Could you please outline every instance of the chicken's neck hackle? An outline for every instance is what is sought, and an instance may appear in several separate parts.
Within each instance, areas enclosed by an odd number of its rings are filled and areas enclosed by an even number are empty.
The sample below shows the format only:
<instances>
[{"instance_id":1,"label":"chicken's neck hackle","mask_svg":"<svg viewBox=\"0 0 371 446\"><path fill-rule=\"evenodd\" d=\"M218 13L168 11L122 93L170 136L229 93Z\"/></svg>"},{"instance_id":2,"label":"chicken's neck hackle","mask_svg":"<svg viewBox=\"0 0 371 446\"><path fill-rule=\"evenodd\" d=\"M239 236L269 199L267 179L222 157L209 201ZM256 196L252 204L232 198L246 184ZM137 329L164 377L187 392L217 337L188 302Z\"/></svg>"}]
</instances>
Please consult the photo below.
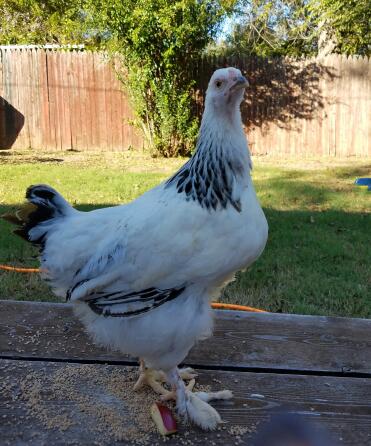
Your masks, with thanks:
<instances>
[{"instance_id":1,"label":"chicken's neck hackle","mask_svg":"<svg viewBox=\"0 0 371 446\"><path fill-rule=\"evenodd\" d=\"M166 182L166 187L176 187L178 193L185 195L186 199L196 201L204 208L210 210L225 209L231 204L237 211L241 211L240 197L237 190L240 183L246 180L246 176L250 176L251 164L246 138L244 134L239 107L231 110L226 120L227 112L215 113L206 106L202 120L195 153L189 161L172 177Z\"/></svg>"}]
</instances>

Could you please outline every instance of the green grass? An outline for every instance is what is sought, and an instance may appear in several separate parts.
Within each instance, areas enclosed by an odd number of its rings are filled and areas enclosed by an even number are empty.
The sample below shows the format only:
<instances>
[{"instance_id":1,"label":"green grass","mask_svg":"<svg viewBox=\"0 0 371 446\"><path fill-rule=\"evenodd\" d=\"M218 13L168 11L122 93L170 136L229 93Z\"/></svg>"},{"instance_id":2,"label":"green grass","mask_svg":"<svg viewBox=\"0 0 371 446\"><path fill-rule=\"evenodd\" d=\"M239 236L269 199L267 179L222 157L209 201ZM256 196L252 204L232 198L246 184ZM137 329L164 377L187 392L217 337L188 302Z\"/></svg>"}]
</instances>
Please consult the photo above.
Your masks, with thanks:
<instances>
[{"instance_id":1,"label":"green grass","mask_svg":"<svg viewBox=\"0 0 371 446\"><path fill-rule=\"evenodd\" d=\"M222 297L223 301L249 305L275 312L363 317L371 317L371 193L353 186L356 176L371 176L371 160L308 160L300 162L269 158L256 158L253 174L255 185L270 226L269 240L263 255L248 271L238 274L237 280L226 289ZM23 151L19 152L0 152L0 213L22 202L25 189L28 185L41 182L51 184L80 209L86 210L129 201L169 176L184 160L151 159L141 153L107 154L73 152L53 154L43 154ZM36 274L0 272L0 298L36 300L56 300ZM36 250L12 234L10 225L0 221L0 263L22 266L38 266Z\"/></svg>"}]
</instances>

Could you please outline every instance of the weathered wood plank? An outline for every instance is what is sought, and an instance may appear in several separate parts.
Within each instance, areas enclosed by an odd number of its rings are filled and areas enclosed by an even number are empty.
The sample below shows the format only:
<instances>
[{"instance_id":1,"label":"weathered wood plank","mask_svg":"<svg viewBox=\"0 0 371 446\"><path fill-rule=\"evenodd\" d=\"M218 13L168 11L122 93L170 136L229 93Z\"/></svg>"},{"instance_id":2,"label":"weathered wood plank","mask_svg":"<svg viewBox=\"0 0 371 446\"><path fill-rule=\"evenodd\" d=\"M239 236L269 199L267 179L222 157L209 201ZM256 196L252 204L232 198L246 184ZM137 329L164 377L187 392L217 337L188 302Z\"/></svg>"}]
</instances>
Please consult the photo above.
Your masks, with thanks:
<instances>
[{"instance_id":1,"label":"weathered wood plank","mask_svg":"<svg viewBox=\"0 0 371 446\"><path fill-rule=\"evenodd\" d=\"M72 73L74 81L72 88L74 99L73 108L74 106L74 114L76 121L75 123L76 125L74 129L75 133L75 137L74 150L86 150L86 138L84 129L85 119L85 111L84 111L86 104L84 100L83 89L84 89L83 78L83 65L82 54L80 51L73 54L76 56L72 58L73 64L73 71Z\"/></svg>"},{"instance_id":2,"label":"weathered wood plank","mask_svg":"<svg viewBox=\"0 0 371 446\"><path fill-rule=\"evenodd\" d=\"M0 48L0 135L2 135L2 137L0 141L0 150L4 148L5 145L6 147L5 138L6 132L5 111L5 100L3 97L4 93L3 80L4 75L3 56L3 52Z\"/></svg>"},{"instance_id":3,"label":"weathered wood plank","mask_svg":"<svg viewBox=\"0 0 371 446\"><path fill-rule=\"evenodd\" d=\"M89 52L82 52L81 54L83 63L82 66L82 78L84 87L82 91L83 96L83 109L84 113L83 116L85 143L86 149L90 150L94 149L92 141L92 133L94 125L92 122L92 115L94 112L93 107L91 85L90 75L93 67L92 60L92 54L89 50Z\"/></svg>"},{"instance_id":4,"label":"weathered wood plank","mask_svg":"<svg viewBox=\"0 0 371 446\"><path fill-rule=\"evenodd\" d=\"M95 115L96 119L97 143L97 147L101 150L105 151L107 146L107 140L105 136L107 130L106 125L105 110L105 92L104 85L102 85L103 71L104 63L102 55L99 53L93 53L94 79L94 86L96 106Z\"/></svg>"},{"instance_id":5,"label":"weathered wood plank","mask_svg":"<svg viewBox=\"0 0 371 446\"><path fill-rule=\"evenodd\" d=\"M0 360L0 432L3 445L46 444L110 444L115 442L110 429L120 421L119 429L123 437L121 444L129 444L125 439L126 428L132 427L133 419L129 416L134 410L129 401L137 397L145 415L151 400L156 397L146 393L135 394L130 390L135 378L132 367L41 362L36 361ZM195 428L180 428L180 434L168 441L168 445L185 444L210 444L217 445L250 444L248 431L239 438L232 434L234 428L247 430L262 429L262 424L273 415L284 412L300 415L304 423L309 423L315 428L321 426L331 433L342 445L365 446L371 443L371 379L304 376L297 375L293 376L275 374L211 371L201 371L198 380L201 385L208 385L215 389L230 388L236 397L232 400L213 403L226 423L221 430L211 433L204 433ZM146 443L152 445L162 442L156 433L151 433ZM19 421L23 426L19 430ZM185 429L190 432L185 436Z\"/></svg>"},{"instance_id":6,"label":"weathered wood plank","mask_svg":"<svg viewBox=\"0 0 371 446\"><path fill-rule=\"evenodd\" d=\"M25 115L30 108L30 96L27 91L27 82L30 76L27 67L27 60L24 53L22 51L18 60L13 60L14 51L7 51L7 63L8 67L7 72L7 79L10 84L7 88L9 100L8 101L11 106L13 117L12 117L14 124L17 120L18 114L19 112L24 118L24 123L12 147L17 148L22 147L20 148L30 147L29 121L31 118Z\"/></svg>"},{"instance_id":7,"label":"weathered wood plank","mask_svg":"<svg viewBox=\"0 0 371 446\"><path fill-rule=\"evenodd\" d=\"M90 66L89 75L89 79L90 87L89 94L91 106L91 140L92 138L91 148L94 150L100 150L99 141L99 136L98 115L97 117L98 109L98 101L97 88L95 68L95 61L94 52L89 52L89 62Z\"/></svg>"},{"instance_id":8,"label":"weathered wood plank","mask_svg":"<svg viewBox=\"0 0 371 446\"><path fill-rule=\"evenodd\" d=\"M58 114L58 105L57 90L58 74L56 68L56 54L52 51L47 51L47 70L48 92L49 121L50 129L50 142L49 146L50 150L60 150L60 130Z\"/></svg>"},{"instance_id":9,"label":"weathered wood plank","mask_svg":"<svg viewBox=\"0 0 371 446\"><path fill-rule=\"evenodd\" d=\"M222 311L216 311L216 324L213 337L198 344L186 359L186 363L201 366L248 368L257 368L336 373L371 373L371 320L304 316L277 314L262 314ZM116 352L112 352L96 347L84 332L80 323L73 314L71 305L34 302L0 301L0 357L49 358L72 360L134 361L128 357Z\"/></svg>"},{"instance_id":10,"label":"weathered wood plank","mask_svg":"<svg viewBox=\"0 0 371 446\"><path fill-rule=\"evenodd\" d=\"M111 78L111 69L108 60L104 66L103 75L103 83L105 91L105 108L106 128L109 131L106 133L107 145L107 150L113 150L112 138L112 134L111 129L113 116L112 115L112 106L111 95L112 91Z\"/></svg>"},{"instance_id":11,"label":"weathered wood plank","mask_svg":"<svg viewBox=\"0 0 371 446\"><path fill-rule=\"evenodd\" d=\"M71 150L71 134L70 121L71 111L69 107L71 102L69 96L70 91L70 87L68 81L68 70L69 52L67 51L63 53L59 53L59 57L57 59L57 64L60 80L61 89L60 87L61 97L60 108L61 124L60 122L61 130L61 146L62 150Z\"/></svg>"}]
</instances>

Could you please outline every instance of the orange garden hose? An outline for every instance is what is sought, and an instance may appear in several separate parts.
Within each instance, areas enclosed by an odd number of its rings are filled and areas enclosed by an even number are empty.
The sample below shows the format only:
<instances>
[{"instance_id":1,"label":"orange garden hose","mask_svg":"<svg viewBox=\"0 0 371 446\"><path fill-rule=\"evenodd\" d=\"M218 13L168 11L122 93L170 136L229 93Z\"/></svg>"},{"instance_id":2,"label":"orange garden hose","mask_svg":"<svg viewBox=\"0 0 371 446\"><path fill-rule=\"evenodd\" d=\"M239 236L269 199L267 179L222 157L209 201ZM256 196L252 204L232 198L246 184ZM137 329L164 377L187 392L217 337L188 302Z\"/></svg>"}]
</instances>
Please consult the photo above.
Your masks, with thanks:
<instances>
[{"instance_id":1,"label":"orange garden hose","mask_svg":"<svg viewBox=\"0 0 371 446\"><path fill-rule=\"evenodd\" d=\"M0 264L0 270L10 271L26 273L37 273L42 271L38 268L26 268L16 267L5 265Z\"/></svg>"},{"instance_id":2,"label":"orange garden hose","mask_svg":"<svg viewBox=\"0 0 371 446\"><path fill-rule=\"evenodd\" d=\"M266 311L252 307L234 304L220 303L214 302L210 305L215 309L222 309L233 310L253 312L262 313L266 313ZM37 273L41 272L41 268L29 268L15 267L7 265L0 264L0 270L17 272L26 273Z\"/></svg>"},{"instance_id":3,"label":"orange garden hose","mask_svg":"<svg viewBox=\"0 0 371 446\"><path fill-rule=\"evenodd\" d=\"M224 309L233 310L244 311L262 313L266 313L266 311L252 307L234 304L221 303L217 302L213 302L211 306L215 309Z\"/></svg>"}]
</instances>

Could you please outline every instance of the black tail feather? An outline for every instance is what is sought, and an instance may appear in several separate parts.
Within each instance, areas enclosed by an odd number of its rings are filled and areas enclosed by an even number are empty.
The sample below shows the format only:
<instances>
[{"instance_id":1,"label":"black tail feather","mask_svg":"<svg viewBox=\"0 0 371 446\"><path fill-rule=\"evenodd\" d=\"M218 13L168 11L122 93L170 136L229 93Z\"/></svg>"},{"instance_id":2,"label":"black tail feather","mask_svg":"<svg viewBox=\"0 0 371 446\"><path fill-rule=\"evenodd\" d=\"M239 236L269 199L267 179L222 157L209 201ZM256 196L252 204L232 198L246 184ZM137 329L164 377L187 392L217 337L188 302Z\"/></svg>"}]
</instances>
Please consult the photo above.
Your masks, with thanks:
<instances>
[{"instance_id":1,"label":"black tail feather","mask_svg":"<svg viewBox=\"0 0 371 446\"><path fill-rule=\"evenodd\" d=\"M44 244L47 230L43 231L35 238L30 238L30 231L37 226L54 218L66 216L73 209L64 198L59 193L49 186L45 185L37 185L28 187L26 194L26 198L29 202L13 214L7 214L2 217L8 221L19 226L14 232L24 239L42 247Z\"/></svg>"},{"instance_id":2,"label":"black tail feather","mask_svg":"<svg viewBox=\"0 0 371 446\"><path fill-rule=\"evenodd\" d=\"M28 215L27 220L22 222L20 227L13 232L28 241L32 241L31 240L28 232L41 223L49 220L54 217L54 210L46 206L39 204L36 208L36 210L32 212ZM43 243L43 240L45 236L45 232L43 235L36 239L31 242L38 245Z\"/></svg>"}]
</instances>

